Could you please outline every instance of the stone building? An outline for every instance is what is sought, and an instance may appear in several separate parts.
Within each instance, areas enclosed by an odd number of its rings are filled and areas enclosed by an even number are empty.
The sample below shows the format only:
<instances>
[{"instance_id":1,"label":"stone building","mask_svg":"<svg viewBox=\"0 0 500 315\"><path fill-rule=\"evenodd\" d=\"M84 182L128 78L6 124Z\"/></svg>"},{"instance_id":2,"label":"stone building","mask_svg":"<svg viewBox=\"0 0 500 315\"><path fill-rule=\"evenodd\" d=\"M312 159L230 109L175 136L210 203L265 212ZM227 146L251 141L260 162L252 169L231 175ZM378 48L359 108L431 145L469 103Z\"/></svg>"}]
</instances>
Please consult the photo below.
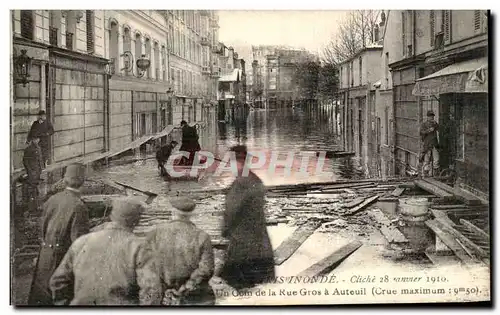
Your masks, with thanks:
<instances>
[{"instance_id":1,"label":"stone building","mask_svg":"<svg viewBox=\"0 0 500 315\"><path fill-rule=\"evenodd\" d=\"M368 166L369 162L372 145L377 141L377 133L374 134L374 125L372 121L375 111L376 97L374 84L380 79L380 54L382 50L382 45L374 44L364 48L348 59L339 64L339 88L340 110L343 124L344 144L345 151L354 151L361 160L364 166Z\"/></svg>"},{"instance_id":2,"label":"stone building","mask_svg":"<svg viewBox=\"0 0 500 315\"><path fill-rule=\"evenodd\" d=\"M432 10L418 11L406 10L404 11L390 11L387 21L400 32L398 38L389 44L387 37L383 44L396 46L398 51L389 64L392 74L394 99L395 133L395 160L396 172L400 173L417 168L420 150L419 128L428 110L433 110L440 125L440 170L453 169L456 173L458 186L484 196L489 195L489 145L488 72L488 11L480 10Z\"/></svg>"},{"instance_id":3,"label":"stone building","mask_svg":"<svg viewBox=\"0 0 500 315\"><path fill-rule=\"evenodd\" d=\"M32 58L26 84L22 84L20 74L14 71L11 79L12 97L11 103L12 119L12 152L11 165L13 170L22 168L22 157L28 131L39 110L46 110L47 119L52 122L55 132L50 141L50 163L58 162L99 153L109 149L107 138L109 127L107 117L108 60L105 49L105 19L103 11L80 10L68 11L33 10L11 10L13 38L13 57L15 61L22 55Z\"/></svg>"}]
</instances>

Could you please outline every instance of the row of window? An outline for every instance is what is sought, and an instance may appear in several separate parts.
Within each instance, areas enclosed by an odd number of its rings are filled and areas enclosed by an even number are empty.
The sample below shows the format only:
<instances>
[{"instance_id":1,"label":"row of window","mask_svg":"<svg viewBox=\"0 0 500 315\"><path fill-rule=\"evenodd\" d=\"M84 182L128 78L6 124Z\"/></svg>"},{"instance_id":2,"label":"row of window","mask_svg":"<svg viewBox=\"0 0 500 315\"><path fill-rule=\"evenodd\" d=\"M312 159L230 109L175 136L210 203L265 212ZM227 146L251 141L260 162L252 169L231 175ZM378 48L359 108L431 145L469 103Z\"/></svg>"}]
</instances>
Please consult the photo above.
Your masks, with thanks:
<instances>
[{"instance_id":1,"label":"row of window","mask_svg":"<svg viewBox=\"0 0 500 315\"><path fill-rule=\"evenodd\" d=\"M173 83L176 94L183 95L199 95L203 94L207 91L209 80L203 79L201 75L196 73L184 70L174 69L176 68L170 68L171 79Z\"/></svg>"}]
</instances>

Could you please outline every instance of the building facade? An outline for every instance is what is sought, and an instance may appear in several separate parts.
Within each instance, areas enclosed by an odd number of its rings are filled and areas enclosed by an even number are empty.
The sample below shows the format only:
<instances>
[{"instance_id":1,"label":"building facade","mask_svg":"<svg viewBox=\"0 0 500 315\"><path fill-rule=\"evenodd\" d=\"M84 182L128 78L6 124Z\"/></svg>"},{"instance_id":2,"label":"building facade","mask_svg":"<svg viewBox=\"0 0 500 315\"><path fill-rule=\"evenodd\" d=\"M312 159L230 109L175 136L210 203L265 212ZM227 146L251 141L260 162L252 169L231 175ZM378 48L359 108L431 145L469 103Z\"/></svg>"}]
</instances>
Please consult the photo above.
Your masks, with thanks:
<instances>
[{"instance_id":1,"label":"building facade","mask_svg":"<svg viewBox=\"0 0 500 315\"><path fill-rule=\"evenodd\" d=\"M380 68L379 63L382 46L378 45L372 45L363 49L353 56L339 64L339 87L340 113L342 121L344 140L344 149L347 151L353 151L360 158L364 166L368 168L370 161L370 154L374 151L373 147L379 142L373 121L375 116L376 92L377 81L380 79Z\"/></svg>"},{"instance_id":2,"label":"building facade","mask_svg":"<svg viewBox=\"0 0 500 315\"><path fill-rule=\"evenodd\" d=\"M488 12L481 10L442 10L406 11L390 11L387 21L399 31L399 36L395 35L396 40L384 39L384 44L396 47L394 59L390 60L394 95L395 169L397 173L403 173L418 167L418 158L421 152L419 134L419 128L428 110L433 110L440 125L440 169L454 169L457 176L457 184L469 190L489 194L488 103Z\"/></svg>"},{"instance_id":3,"label":"building facade","mask_svg":"<svg viewBox=\"0 0 500 315\"><path fill-rule=\"evenodd\" d=\"M11 10L13 37L13 60L24 54L32 60L27 84L21 84L17 74L12 72L12 169L22 169L22 157L28 131L39 110L45 110L49 121L54 125L55 133L50 140L50 162L55 163L96 156L108 150L117 150L139 138L161 132L167 125L176 125L183 119L191 123L208 121L215 118L210 113L216 104L219 72L218 61L218 19L216 11L142 10ZM149 64L142 69L139 65Z\"/></svg>"}]
</instances>

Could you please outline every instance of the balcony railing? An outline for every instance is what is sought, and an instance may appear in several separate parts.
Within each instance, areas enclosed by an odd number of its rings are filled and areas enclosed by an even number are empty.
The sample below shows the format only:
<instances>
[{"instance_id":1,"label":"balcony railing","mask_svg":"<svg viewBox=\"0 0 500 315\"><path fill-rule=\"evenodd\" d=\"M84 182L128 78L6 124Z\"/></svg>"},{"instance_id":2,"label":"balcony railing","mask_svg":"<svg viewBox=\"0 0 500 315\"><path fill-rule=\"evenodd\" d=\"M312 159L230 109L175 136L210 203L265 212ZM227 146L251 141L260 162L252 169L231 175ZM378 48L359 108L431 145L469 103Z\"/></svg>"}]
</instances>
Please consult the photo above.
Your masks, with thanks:
<instances>
[{"instance_id":1,"label":"balcony railing","mask_svg":"<svg viewBox=\"0 0 500 315\"><path fill-rule=\"evenodd\" d=\"M210 74L210 72L211 72L209 67L208 66L206 67L202 67L202 74Z\"/></svg>"},{"instance_id":2,"label":"balcony railing","mask_svg":"<svg viewBox=\"0 0 500 315\"><path fill-rule=\"evenodd\" d=\"M50 45L57 46L58 46L58 28L52 27L50 27L49 30L49 41Z\"/></svg>"},{"instance_id":3,"label":"balcony railing","mask_svg":"<svg viewBox=\"0 0 500 315\"><path fill-rule=\"evenodd\" d=\"M210 46L211 44L208 38L206 37L201 37L201 45L206 46Z\"/></svg>"},{"instance_id":4,"label":"balcony railing","mask_svg":"<svg viewBox=\"0 0 500 315\"><path fill-rule=\"evenodd\" d=\"M223 54L223 50L217 45L213 45L215 46L212 46L212 52L218 54Z\"/></svg>"},{"instance_id":5,"label":"balcony railing","mask_svg":"<svg viewBox=\"0 0 500 315\"><path fill-rule=\"evenodd\" d=\"M73 50L73 33L68 33L70 32L66 33L66 46L68 50Z\"/></svg>"}]
</instances>

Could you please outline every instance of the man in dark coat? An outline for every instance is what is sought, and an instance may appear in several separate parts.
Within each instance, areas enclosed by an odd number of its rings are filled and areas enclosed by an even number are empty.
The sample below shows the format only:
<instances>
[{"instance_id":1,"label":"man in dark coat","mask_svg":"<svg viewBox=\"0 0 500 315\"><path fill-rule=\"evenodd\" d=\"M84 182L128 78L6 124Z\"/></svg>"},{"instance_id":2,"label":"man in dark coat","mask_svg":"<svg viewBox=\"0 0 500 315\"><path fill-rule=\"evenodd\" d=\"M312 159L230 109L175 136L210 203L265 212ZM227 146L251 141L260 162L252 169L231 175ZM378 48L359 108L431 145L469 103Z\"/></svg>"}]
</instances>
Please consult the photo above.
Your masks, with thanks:
<instances>
[{"instance_id":1,"label":"man in dark coat","mask_svg":"<svg viewBox=\"0 0 500 315\"><path fill-rule=\"evenodd\" d=\"M49 138L54 132L53 126L50 122L46 120L46 115L45 111L41 110L38 114L38 118L32 125L28 135L28 138L38 137L40 140L40 146L42 151L42 155L44 166L45 167L49 157Z\"/></svg>"},{"instance_id":2,"label":"man in dark coat","mask_svg":"<svg viewBox=\"0 0 500 315\"><path fill-rule=\"evenodd\" d=\"M238 164L238 175L226 195L226 206L224 214L224 224L222 234L229 242L225 262L220 275L227 283L236 289L249 288L272 279L275 275L273 251L266 227L266 221L264 209L265 203L265 187L259 177L250 171L248 176L243 176L242 172L246 161L247 151L245 146L236 146L231 149L235 151Z\"/></svg>"},{"instance_id":3,"label":"man in dark coat","mask_svg":"<svg viewBox=\"0 0 500 315\"><path fill-rule=\"evenodd\" d=\"M170 178L169 174L165 168L165 164L168 160L171 154L173 149L179 144L175 141L171 141L168 145L161 146L157 149L156 154L156 159L158 164L158 168L160 171L160 176Z\"/></svg>"},{"instance_id":4,"label":"man in dark coat","mask_svg":"<svg viewBox=\"0 0 500 315\"><path fill-rule=\"evenodd\" d=\"M214 272L214 255L210 237L207 233L199 229L189 220L196 205L193 201L186 197L176 197L170 201L173 207L173 221L160 225L147 236L147 241L153 249L160 270L160 274L165 290L163 304L168 305L213 305L215 301L215 296L209 282Z\"/></svg>"},{"instance_id":5,"label":"man in dark coat","mask_svg":"<svg viewBox=\"0 0 500 315\"><path fill-rule=\"evenodd\" d=\"M181 146L180 151L186 151L190 153L189 159L183 158L182 163L184 165L192 165L194 160L195 154L196 152L201 150L199 142L199 137L197 133L196 128L188 125L186 121L182 120L181 122L182 134L182 142Z\"/></svg>"},{"instance_id":6,"label":"man in dark coat","mask_svg":"<svg viewBox=\"0 0 500 315\"><path fill-rule=\"evenodd\" d=\"M59 266L51 278L50 284L55 305L160 305L162 296L162 289L159 275L152 252L148 245L133 233L133 229L137 224L144 209L144 204L132 198L126 197L112 201L111 222L107 223L102 230L87 234L79 238L73 243Z\"/></svg>"},{"instance_id":7,"label":"man in dark coat","mask_svg":"<svg viewBox=\"0 0 500 315\"><path fill-rule=\"evenodd\" d=\"M85 178L85 167L81 164L72 164L67 167L64 179L67 186L65 190L54 195L45 203L41 223L41 244L28 301L28 305L52 305L52 295L49 286L49 282L50 278L71 245L77 238L89 232L89 216L88 209L80 198L79 188L83 185Z\"/></svg>"},{"instance_id":8,"label":"man in dark coat","mask_svg":"<svg viewBox=\"0 0 500 315\"><path fill-rule=\"evenodd\" d=\"M24 193L28 202L28 207L31 211L38 207L38 196L39 198L38 186L41 180L40 176L44 167L41 149L38 144L40 139L37 137L33 137L27 139L28 145L24 151L23 160L23 164L25 168L27 176L25 184L25 188Z\"/></svg>"},{"instance_id":9,"label":"man in dark coat","mask_svg":"<svg viewBox=\"0 0 500 315\"><path fill-rule=\"evenodd\" d=\"M423 174L427 174L430 170L431 165L431 156L432 154L434 172L435 176L439 170L439 153L438 149L439 145L438 137L439 125L434 119L435 114L431 109L427 113L427 121L423 122L420 128L420 134L422 142L422 151L421 156L419 162L422 163L423 161Z\"/></svg>"}]
</instances>

